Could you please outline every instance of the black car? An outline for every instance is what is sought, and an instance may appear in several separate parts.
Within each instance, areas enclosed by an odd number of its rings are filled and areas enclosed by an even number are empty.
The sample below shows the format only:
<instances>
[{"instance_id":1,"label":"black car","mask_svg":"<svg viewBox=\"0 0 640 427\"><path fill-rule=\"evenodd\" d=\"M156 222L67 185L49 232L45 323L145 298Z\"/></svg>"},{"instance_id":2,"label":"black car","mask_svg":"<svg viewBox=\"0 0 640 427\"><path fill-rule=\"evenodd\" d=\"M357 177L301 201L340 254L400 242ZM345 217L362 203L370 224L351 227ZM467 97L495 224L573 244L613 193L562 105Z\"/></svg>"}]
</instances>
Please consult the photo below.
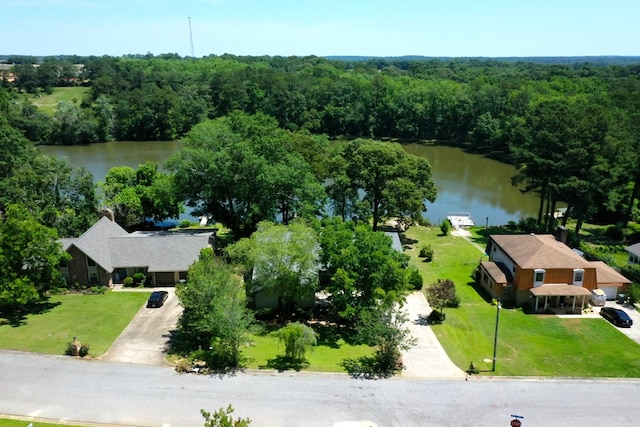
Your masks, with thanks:
<instances>
[{"instance_id":1,"label":"black car","mask_svg":"<svg viewBox=\"0 0 640 427\"><path fill-rule=\"evenodd\" d=\"M165 301L167 300L168 296L168 292L166 291L153 291L147 301L147 308L156 307L162 307Z\"/></svg>"},{"instance_id":2,"label":"black car","mask_svg":"<svg viewBox=\"0 0 640 427\"><path fill-rule=\"evenodd\" d=\"M619 327L632 327L633 321L626 312L620 309L615 308L611 307L603 307L600 311L600 315L608 321L615 325Z\"/></svg>"}]
</instances>

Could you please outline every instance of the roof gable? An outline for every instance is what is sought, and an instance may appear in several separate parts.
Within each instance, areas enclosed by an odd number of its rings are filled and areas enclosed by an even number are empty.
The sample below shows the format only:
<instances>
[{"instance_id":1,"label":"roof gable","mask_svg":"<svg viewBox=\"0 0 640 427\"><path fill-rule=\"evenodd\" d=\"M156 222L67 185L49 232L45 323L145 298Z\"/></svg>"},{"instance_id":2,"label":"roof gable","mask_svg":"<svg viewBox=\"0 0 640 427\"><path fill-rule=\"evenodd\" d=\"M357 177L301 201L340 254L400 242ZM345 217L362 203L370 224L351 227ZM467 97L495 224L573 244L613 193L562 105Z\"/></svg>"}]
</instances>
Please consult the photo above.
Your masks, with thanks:
<instances>
[{"instance_id":1,"label":"roof gable","mask_svg":"<svg viewBox=\"0 0 640 427\"><path fill-rule=\"evenodd\" d=\"M71 244L75 246L93 260L104 269L110 273L113 269L109 248L109 239L128 235L127 231L125 230L115 222L106 217L103 217Z\"/></svg>"},{"instance_id":2,"label":"roof gable","mask_svg":"<svg viewBox=\"0 0 640 427\"><path fill-rule=\"evenodd\" d=\"M491 239L521 268L529 269L540 268L594 268L591 264L562 242L557 241L553 235L543 235L529 234L527 235L499 235L491 236Z\"/></svg>"},{"instance_id":3,"label":"roof gable","mask_svg":"<svg viewBox=\"0 0 640 427\"><path fill-rule=\"evenodd\" d=\"M638 257L640 257L640 243L636 243L625 248L625 250L629 253Z\"/></svg>"}]
</instances>

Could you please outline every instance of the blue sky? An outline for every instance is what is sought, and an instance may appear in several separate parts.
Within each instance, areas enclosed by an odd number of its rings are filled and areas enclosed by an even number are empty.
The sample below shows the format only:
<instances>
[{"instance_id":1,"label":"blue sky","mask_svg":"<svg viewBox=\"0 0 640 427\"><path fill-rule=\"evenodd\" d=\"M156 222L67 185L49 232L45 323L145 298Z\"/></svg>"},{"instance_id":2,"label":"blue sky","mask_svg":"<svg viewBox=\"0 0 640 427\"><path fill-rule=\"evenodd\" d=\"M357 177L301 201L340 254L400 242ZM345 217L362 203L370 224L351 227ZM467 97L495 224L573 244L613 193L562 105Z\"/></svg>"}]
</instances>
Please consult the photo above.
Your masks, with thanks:
<instances>
[{"instance_id":1,"label":"blue sky","mask_svg":"<svg viewBox=\"0 0 640 427\"><path fill-rule=\"evenodd\" d=\"M189 22L190 16L195 56L230 54L241 55L356 55L379 56L419 55L430 56L547 56L640 55L640 1L634 0L368 0L0 0L0 54L51 55L61 54L106 55L177 53L182 56L190 55Z\"/></svg>"}]
</instances>

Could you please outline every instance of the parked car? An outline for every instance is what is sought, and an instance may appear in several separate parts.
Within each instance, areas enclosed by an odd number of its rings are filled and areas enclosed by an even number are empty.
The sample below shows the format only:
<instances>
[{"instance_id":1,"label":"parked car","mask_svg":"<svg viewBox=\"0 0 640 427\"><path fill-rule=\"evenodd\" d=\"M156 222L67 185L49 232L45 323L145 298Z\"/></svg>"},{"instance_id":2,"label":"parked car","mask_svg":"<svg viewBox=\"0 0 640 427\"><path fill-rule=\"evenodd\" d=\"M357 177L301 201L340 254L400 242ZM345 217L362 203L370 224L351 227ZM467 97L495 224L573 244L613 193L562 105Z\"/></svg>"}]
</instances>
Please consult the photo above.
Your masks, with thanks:
<instances>
[{"instance_id":1,"label":"parked car","mask_svg":"<svg viewBox=\"0 0 640 427\"><path fill-rule=\"evenodd\" d=\"M633 321L627 313L623 310L611 307L603 307L600 311L600 315L608 321L616 326L621 327L632 327Z\"/></svg>"},{"instance_id":2,"label":"parked car","mask_svg":"<svg viewBox=\"0 0 640 427\"><path fill-rule=\"evenodd\" d=\"M158 307L162 307L165 301L167 300L168 296L168 292L166 291L153 291L147 301L147 308Z\"/></svg>"}]
</instances>

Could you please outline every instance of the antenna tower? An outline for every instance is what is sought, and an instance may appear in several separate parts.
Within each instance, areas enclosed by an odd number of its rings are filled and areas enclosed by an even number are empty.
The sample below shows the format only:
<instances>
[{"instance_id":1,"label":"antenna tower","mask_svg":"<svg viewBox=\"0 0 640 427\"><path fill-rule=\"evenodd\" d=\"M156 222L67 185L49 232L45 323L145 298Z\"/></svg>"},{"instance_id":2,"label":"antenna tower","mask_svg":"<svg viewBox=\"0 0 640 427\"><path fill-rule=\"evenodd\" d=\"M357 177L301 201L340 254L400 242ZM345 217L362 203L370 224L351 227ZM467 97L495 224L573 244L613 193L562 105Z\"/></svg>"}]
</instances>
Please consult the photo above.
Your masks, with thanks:
<instances>
[{"instance_id":1,"label":"antenna tower","mask_svg":"<svg viewBox=\"0 0 640 427\"><path fill-rule=\"evenodd\" d=\"M191 17L188 17L189 25L190 46L190 51L192 59L193 58L195 57L194 52L193 40L192 33L191 21Z\"/></svg>"}]
</instances>

